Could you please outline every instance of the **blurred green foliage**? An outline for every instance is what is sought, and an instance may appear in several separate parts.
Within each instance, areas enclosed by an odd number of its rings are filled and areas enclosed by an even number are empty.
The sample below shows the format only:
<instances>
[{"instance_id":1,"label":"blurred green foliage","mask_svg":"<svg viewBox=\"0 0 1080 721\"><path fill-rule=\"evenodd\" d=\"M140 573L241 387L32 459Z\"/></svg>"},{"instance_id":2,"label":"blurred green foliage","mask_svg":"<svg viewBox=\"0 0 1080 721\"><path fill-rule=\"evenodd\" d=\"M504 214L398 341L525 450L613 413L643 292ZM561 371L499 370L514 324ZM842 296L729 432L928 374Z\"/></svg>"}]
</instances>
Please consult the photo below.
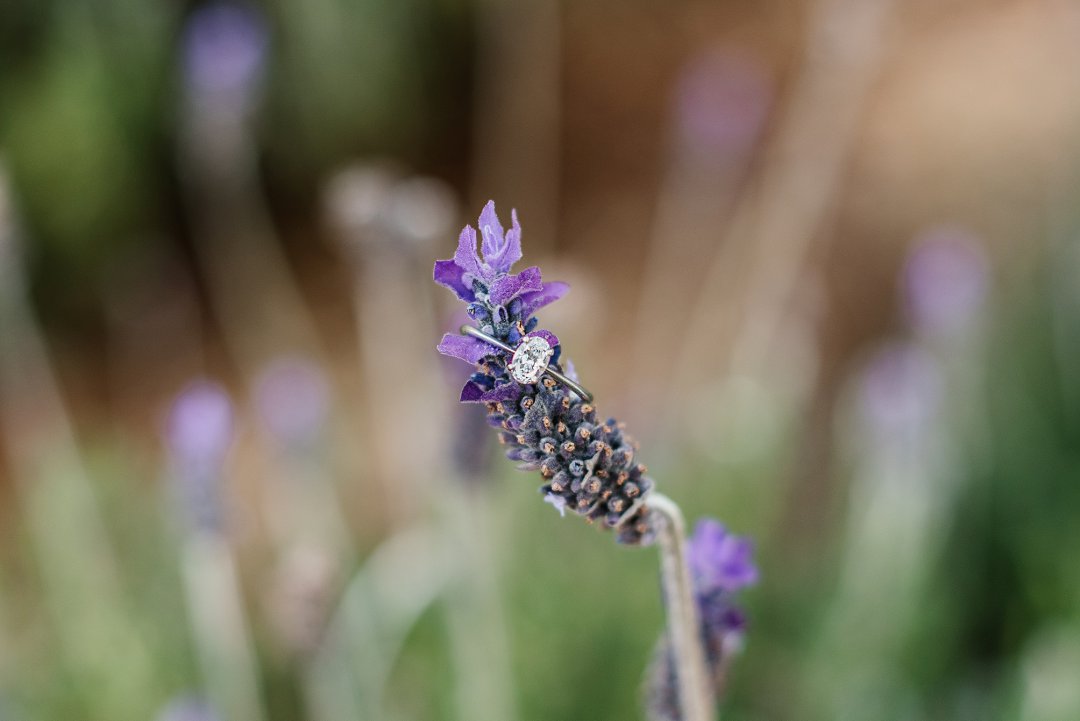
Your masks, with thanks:
<instances>
[{"instance_id":1,"label":"blurred green foliage","mask_svg":"<svg viewBox=\"0 0 1080 721\"><path fill-rule=\"evenodd\" d=\"M103 271L147 243L184 244L186 231L178 185L177 137L185 99L181 61L185 8L175 3L109 0L91 5L73 0L17 1L0 8L0 149L17 188L23 220L32 239L33 276L46 315L85 313ZM262 177L279 212L299 214L292 222L311 223L311 190L344 159L376 153L453 175L464 159L469 91L469 6L458 0L378 2L272 0L258 5L269 23L270 53L256 126Z\"/></svg>"}]
</instances>

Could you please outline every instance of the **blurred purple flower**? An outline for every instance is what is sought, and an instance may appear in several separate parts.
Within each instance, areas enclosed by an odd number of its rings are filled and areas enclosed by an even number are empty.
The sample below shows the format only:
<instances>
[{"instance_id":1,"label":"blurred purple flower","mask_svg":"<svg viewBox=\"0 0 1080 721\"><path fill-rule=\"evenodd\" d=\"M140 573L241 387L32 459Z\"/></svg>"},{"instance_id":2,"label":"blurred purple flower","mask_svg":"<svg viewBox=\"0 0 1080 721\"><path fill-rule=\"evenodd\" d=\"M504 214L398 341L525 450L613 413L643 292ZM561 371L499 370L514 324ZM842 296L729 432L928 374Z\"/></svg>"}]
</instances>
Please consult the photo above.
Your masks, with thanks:
<instances>
[{"instance_id":1,"label":"blurred purple flower","mask_svg":"<svg viewBox=\"0 0 1080 721\"><path fill-rule=\"evenodd\" d=\"M730 534L720 522L712 519L702 519L697 525L688 545L688 560L698 593L703 594L725 591L731 593L757 582L758 572L753 563L753 543L748 539Z\"/></svg>"},{"instance_id":2,"label":"blurred purple flower","mask_svg":"<svg viewBox=\"0 0 1080 721\"><path fill-rule=\"evenodd\" d=\"M296 356L278 358L270 363L259 376L256 382L256 403L260 418L267 429L281 444L288 446L307 446L317 438L327 419L330 403L330 389L326 376L318 365L312 359Z\"/></svg>"},{"instance_id":3,"label":"blurred purple flower","mask_svg":"<svg viewBox=\"0 0 1080 721\"><path fill-rule=\"evenodd\" d=\"M155 717L156 721L219 721L220 717L214 711L208 702L198 696L190 695L184 695L171 700Z\"/></svg>"},{"instance_id":4,"label":"blurred purple flower","mask_svg":"<svg viewBox=\"0 0 1080 721\"><path fill-rule=\"evenodd\" d=\"M693 59L682 72L676 91L675 103L677 126L681 137L691 149L713 155L730 156L744 151L756 141L764 126L771 106L772 90L768 75L758 59L749 54L730 49L714 48Z\"/></svg>"},{"instance_id":5,"label":"blurred purple flower","mask_svg":"<svg viewBox=\"0 0 1080 721\"><path fill-rule=\"evenodd\" d=\"M701 625L700 632L714 688L719 689L723 682L727 667L736 651L741 647L746 625L745 614L734 604L734 593L758 581L758 571L753 562L753 544L747 539L730 534L716 519L702 519L697 525L688 545L687 553ZM665 635L661 640L653 659L647 681L648 716L654 721L678 721L683 718L679 708L675 667L669 642Z\"/></svg>"},{"instance_id":6,"label":"blurred purple flower","mask_svg":"<svg viewBox=\"0 0 1080 721\"><path fill-rule=\"evenodd\" d=\"M238 2L214 2L197 8L189 17L183 33L183 59L186 80L196 92L224 95L245 95L253 91L260 79L268 48L268 33L265 18L254 5Z\"/></svg>"},{"instance_id":7,"label":"blurred purple flower","mask_svg":"<svg viewBox=\"0 0 1080 721\"><path fill-rule=\"evenodd\" d=\"M926 231L916 241L916 245L909 255L902 277L904 305L911 323L917 330L931 334L946 335L960 331L974 320L986 298L989 282L989 264L978 237L967 229L951 226L939 226Z\"/></svg>"},{"instance_id":8,"label":"blurred purple flower","mask_svg":"<svg viewBox=\"0 0 1080 721\"><path fill-rule=\"evenodd\" d=\"M746 623L744 614L733 602L733 595L743 588L758 583L758 571L753 561L753 544L749 539L728 533L721 523L712 519L702 519L697 525L688 546L688 562L690 566L708 660L715 672L724 660L724 655L740 644Z\"/></svg>"},{"instance_id":9,"label":"blurred purple flower","mask_svg":"<svg viewBox=\"0 0 1080 721\"><path fill-rule=\"evenodd\" d=\"M943 379L937 361L927 352L913 343L893 342L882 347L872 357L863 372L859 392L859 407L864 420L870 428L885 438L898 438L926 428L939 410L943 389Z\"/></svg>"},{"instance_id":10,"label":"blurred purple flower","mask_svg":"<svg viewBox=\"0 0 1080 721\"><path fill-rule=\"evenodd\" d=\"M207 380L197 380L188 385L174 400L165 425L164 438L178 494L194 525L204 528L218 528L221 521L219 486L225 460L233 439L234 415L232 403L223 388Z\"/></svg>"},{"instance_id":11,"label":"blurred purple flower","mask_svg":"<svg viewBox=\"0 0 1080 721\"><path fill-rule=\"evenodd\" d=\"M217 384L207 380L200 379L193 382L178 394L171 408L166 425L165 440L172 460L178 467L199 472L208 469L217 471L222 465L233 438L233 406L225 390Z\"/></svg>"}]
</instances>

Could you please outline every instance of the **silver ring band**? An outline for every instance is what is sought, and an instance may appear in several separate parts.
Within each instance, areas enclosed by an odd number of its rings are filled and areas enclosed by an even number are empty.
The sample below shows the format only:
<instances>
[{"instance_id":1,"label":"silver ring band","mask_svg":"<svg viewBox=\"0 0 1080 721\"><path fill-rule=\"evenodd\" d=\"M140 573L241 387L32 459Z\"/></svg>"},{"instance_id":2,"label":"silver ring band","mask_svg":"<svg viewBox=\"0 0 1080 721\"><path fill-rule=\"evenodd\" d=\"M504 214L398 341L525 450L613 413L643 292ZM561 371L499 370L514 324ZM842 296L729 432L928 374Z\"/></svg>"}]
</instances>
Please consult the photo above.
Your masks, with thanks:
<instances>
[{"instance_id":1,"label":"silver ring band","mask_svg":"<svg viewBox=\"0 0 1080 721\"><path fill-rule=\"evenodd\" d=\"M593 402L593 395L582 386L565 375L550 365L548 365L543 373L567 387L586 402ZM474 337L498 348L512 355L515 353L515 349L495 338L483 332L474 326L465 324L460 327L460 332L464 335Z\"/></svg>"}]
</instances>

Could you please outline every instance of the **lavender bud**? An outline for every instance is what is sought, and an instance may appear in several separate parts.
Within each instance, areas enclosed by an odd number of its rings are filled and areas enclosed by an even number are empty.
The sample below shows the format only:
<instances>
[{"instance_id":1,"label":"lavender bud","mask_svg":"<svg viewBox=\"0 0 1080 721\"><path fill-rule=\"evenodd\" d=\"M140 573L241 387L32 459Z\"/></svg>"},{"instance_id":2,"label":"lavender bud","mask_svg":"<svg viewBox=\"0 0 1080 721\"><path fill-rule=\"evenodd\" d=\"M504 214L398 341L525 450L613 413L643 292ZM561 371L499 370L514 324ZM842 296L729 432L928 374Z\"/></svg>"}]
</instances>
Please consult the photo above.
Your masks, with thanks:
<instances>
[{"instance_id":1,"label":"lavender bud","mask_svg":"<svg viewBox=\"0 0 1080 721\"><path fill-rule=\"evenodd\" d=\"M199 380L190 384L177 396L170 410L165 426L164 439L177 492L191 522L195 527L210 530L220 529L222 522L220 488L224 463L233 438L233 407L226 392L218 385L206 380Z\"/></svg>"},{"instance_id":2,"label":"lavender bud","mask_svg":"<svg viewBox=\"0 0 1080 721\"><path fill-rule=\"evenodd\" d=\"M190 88L197 96L223 100L236 99L245 103L256 90L260 82L267 52L268 36L265 20L255 7L246 3L232 2L215 2L201 7L192 13L186 24L183 35L184 76Z\"/></svg>"}]
</instances>

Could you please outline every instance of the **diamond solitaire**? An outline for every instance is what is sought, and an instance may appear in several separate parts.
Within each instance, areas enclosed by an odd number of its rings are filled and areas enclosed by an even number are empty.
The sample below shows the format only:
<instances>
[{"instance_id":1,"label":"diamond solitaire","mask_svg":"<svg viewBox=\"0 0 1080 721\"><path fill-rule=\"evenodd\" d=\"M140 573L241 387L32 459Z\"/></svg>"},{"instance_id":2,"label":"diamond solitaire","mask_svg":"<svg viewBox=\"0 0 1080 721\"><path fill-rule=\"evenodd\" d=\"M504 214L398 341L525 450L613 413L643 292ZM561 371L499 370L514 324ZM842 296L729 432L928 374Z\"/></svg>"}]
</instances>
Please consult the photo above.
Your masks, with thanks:
<instances>
[{"instance_id":1,"label":"diamond solitaire","mask_svg":"<svg viewBox=\"0 0 1080 721\"><path fill-rule=\"evenodd\" d=\"M535 336L527 336L514 352L509 367L511 375L518 383L525 385L537 383L547 369L548 362L553 354L553 348L543 337Z\"/></svg>"}]
</instances>

